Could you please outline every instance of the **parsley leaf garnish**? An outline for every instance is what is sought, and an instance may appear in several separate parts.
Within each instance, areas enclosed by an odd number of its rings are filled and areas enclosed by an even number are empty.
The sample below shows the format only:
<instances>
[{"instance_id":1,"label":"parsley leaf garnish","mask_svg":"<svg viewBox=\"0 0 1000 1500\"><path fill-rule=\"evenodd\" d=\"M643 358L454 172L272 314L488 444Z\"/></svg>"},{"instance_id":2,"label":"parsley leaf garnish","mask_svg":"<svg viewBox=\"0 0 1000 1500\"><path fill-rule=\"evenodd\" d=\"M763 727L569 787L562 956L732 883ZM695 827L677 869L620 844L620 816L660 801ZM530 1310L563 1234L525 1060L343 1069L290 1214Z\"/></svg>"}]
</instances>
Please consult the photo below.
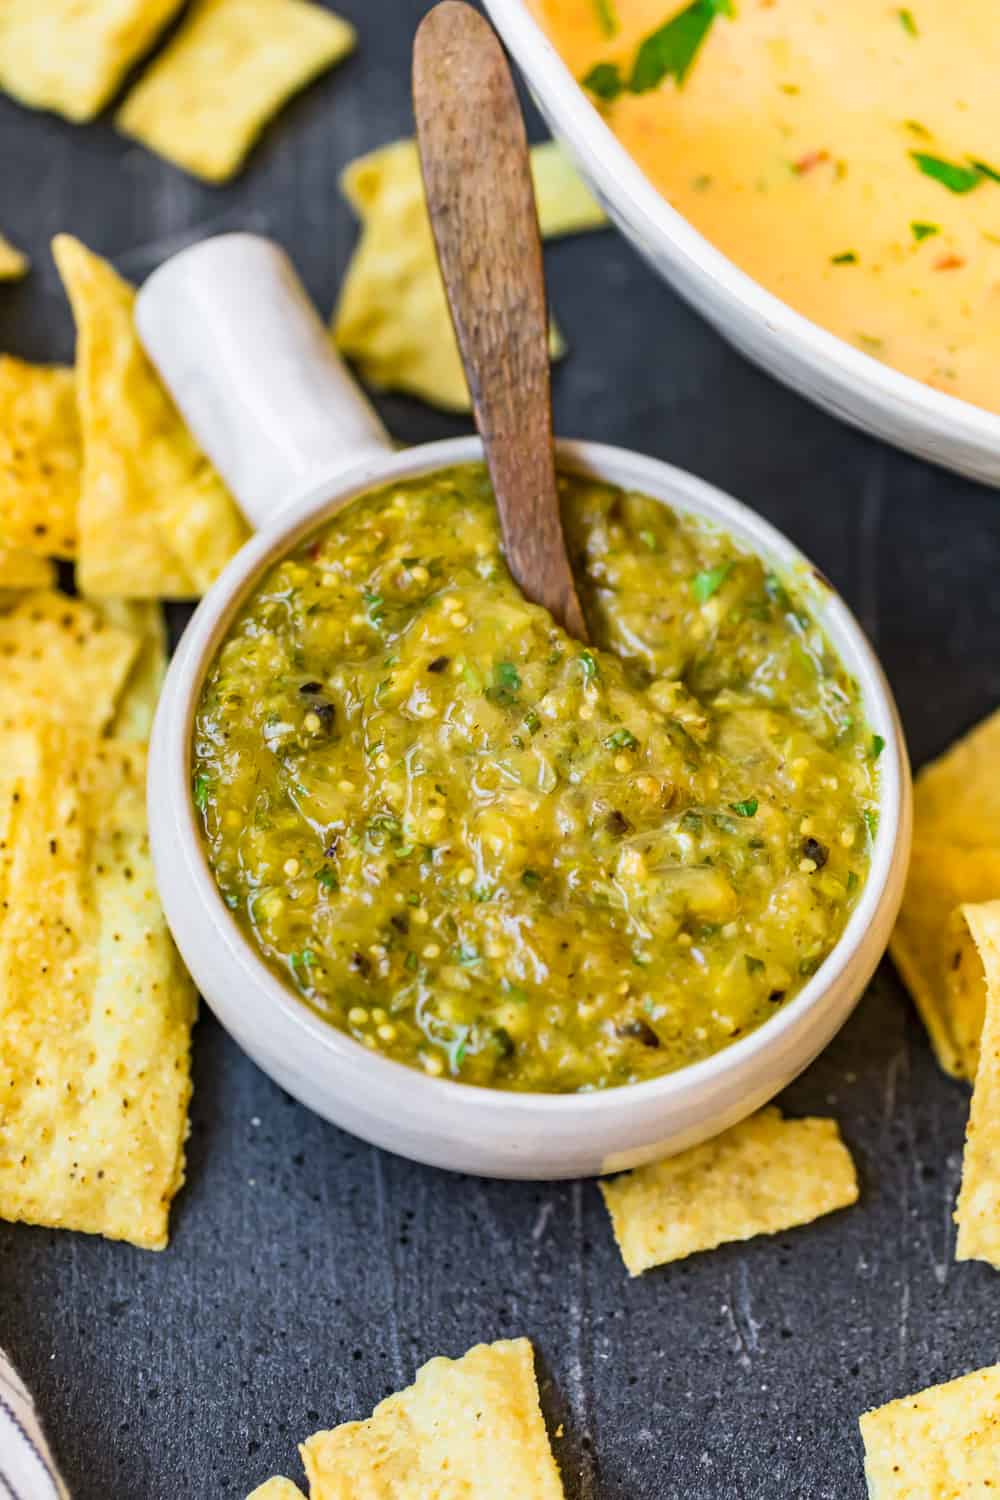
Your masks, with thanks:
<instances>
[{"instance_id":1,"label":"parsley leaf garnish","mask_svg":"<svg viewBox=\"0 0 1000 1500\"><path fill-rule=\"evenodd\" d=\"M976 188L988 173L983 173L977 165L964 166L927 153L919 152L910 152L911 157L923 174L940 183L955 194L965 194Z\"/></svg>"},{"instance_id":2,"label":"parsley leaf garnish","mask_svg":"<svg viewBox=\"0 0 1000 1500\"><path fill-rule=\"evenodd\" d=\"M919 35L918 28L912 13L908 8L899 9L897 13L901 25L908 35L915 38Z\"/></svg>"},{"instance_id":3,"label":"parsley leaf garnish","mask_svg":"<svg viewBox=\"0 0 1000 1500\"><path fill-rule=\"evenodd\" d=\"M877 734L873 734L871 739L870 748L870 758L874 761L878 759L882 752L885 746L885 741L883 737Z\"/></svg>"},{"instance_id":4,"label":"parsley leaf garnish","mask_svg":"<svg viewBox=\"0 0 1000 1500\"><path fill-rule=\"evenodd\" d=\"M917 221L911 221L910 228L915 240L919 243L925 239L931 237L940 233L940 226L932 223Z\"/></svg>"},{"instance_id":5,"label":"parsley leaf garnish","mask_svg":"<svg viewBox=\"0 0 1000 1500\"><path fill-rule=\"evenodd\" d=\"M693 0L688 6L643 40L638 51L628 83L629 89L636 94L655 89L665 78L673 76L680 88L717 15L733 16L731 0Z\"/></svg>"},{"instance_id":6,"label":"parsley leaf garnish","mask_svg":"<svg viewBox=\"0 0 1000 1500\"><path fill-rule=\"evenodd\" d=\"M590 650L583 650L578 658L582 668L584 683L588 685L596 681L599 675L598 663Z\"/></svg>"},{"instance_id":7,"label":"parsley leaf garnish","mask_svg":"<svg viewBox=\"0 0 1000 1500\"><path fill-rule=\"evenodd\" d=\"M626 749L633 750L637 748L639 742L632 732L623 726L616 730L605 739L605 746L610 749Z\"/></svg>"},{"instance_id":8,"label":"parsley leaf garnish","mask_svg":"<svg viewBox=\"0 0 1000 1500\"><path fill-rule=\"evenodd\" d=\"M848 251L837 254L831 257L831 263L835 265L846 264L856 264L859 259L855 251Z\"/></svg>"},{"instance_id":9,"label":"parsley leaf garnish","mask_svg":"<svg viewBox=\"0 0 1000 1500\"><path fill-rule=\"evenodd\" d=\"M727 561L695 575L691 582L691 588L696 600L700 603L704 603L712 597L727 579L734 565L732 561Z\"/></svg>"},{"instance_id":10,"label":"parsley leaf garnish","mask_svg":"<svg viewBox=\"0 0 1000 1500\"><path fill-rule=\"evenodd\" d=\"M608 102L615 100L624 90L625 85L618 63L602 62L595 65L581 80L582 86L601 100Z\"/></svg>"},{"instance_id":11,"label":"parsley leaf garnish","mask_svg":"<svg viewBox=\"0 0 1000 1500\"><path fill-rule=\"evenodd\" d=\"M598 21L606 37L613 37L619 29L619 24L613 0L593 0L594 9L596 13Z\"/></svg>"}]
</instances>

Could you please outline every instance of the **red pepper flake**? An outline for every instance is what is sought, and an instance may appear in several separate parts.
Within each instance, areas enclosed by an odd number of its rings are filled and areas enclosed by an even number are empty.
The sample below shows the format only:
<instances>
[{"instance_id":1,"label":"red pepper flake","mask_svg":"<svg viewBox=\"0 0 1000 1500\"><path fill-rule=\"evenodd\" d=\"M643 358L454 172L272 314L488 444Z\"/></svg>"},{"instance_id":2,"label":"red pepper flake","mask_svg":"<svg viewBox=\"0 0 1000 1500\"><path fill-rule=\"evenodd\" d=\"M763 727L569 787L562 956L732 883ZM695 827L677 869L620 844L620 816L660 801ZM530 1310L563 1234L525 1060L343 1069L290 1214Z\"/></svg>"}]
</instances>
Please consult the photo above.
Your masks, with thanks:
<instances>
[{"instance_id":1,"label":"red pepper flake","mask_svg":"<svg viewBox=\"0 0 1000 1500\"><path fill-rule=\"evenodd\" d=\"M937 271L945 271L960 268L966 264L965 257L954 253L945 253L933 262L932 268Z\"/></svg>"},{"instance_id":2,"label":"red pepper flake","mask_svg":"<svg viewBox=\"0 0 1000 1500\"><path fill-rule=\"evenodd\" d=\"M824 148L807 152L793 163L793 170L799 175L805 175L819 165L830 160L830 152Z\"/></svg>"}]
</instances>

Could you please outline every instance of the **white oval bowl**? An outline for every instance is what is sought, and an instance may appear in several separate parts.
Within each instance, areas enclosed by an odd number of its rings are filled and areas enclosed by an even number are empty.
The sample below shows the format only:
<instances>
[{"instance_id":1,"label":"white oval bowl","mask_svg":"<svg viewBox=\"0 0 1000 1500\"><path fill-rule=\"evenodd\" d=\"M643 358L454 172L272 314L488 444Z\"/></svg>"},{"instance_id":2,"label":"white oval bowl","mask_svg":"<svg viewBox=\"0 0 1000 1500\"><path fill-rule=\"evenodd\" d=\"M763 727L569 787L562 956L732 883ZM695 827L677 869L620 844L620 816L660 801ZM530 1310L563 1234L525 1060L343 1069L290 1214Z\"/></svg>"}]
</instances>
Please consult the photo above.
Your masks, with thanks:
<instances>
[{"instance_id":1,"label":"white oval bowl","mask_svg":"<svg viewBox=\"0 0 1000 1500\"><path fill-rule=\"evenodd\" d=\"M524 75L539 108L555 136L561 140L611 216L658 273L742 353L790 387L837 416L912 453L993 485L1000 485L1000 416L933 389L864 353L797 312L742 271L669 204L614 135L521 0L484 0L485 8Z\"/></svg>"},{"instance_id":2,"label":"white oval bowl","mask_svg":"<svg viewBox=\"0 0 1000 1500\"><path fill-rule=\"evenodd\" d=\"M343 504L378 485L482 458L479 441L465 437L391 455L373 454L311 490L242 548L198 608L172 661L157 713L150 753L149 798L151 838L161 898L179 949L207 1003L241 1046L280 1085L316 1112L364 1139L420 1162L486 1176L558 1179L629 1168L698 1143L761 1107L815 1058L850 1014L886 947L902 893L910 842L911 794L905 746L891 693L864 635L843 602L823 582L815 582L808 561L782 534L748 508L685 472L625 450L588 443L561 443L560 466L643 493L719 525L737 541L795 579L846 668L858 681L870 725L882 738L880 818L867 884L838 944L799 994L759 1029L708 1059L651 1081L593 1093L558 1095L491 1090L435 1078L372 1053L313 1013L267 966L223 902L204 853L191 796L191 726L203 678L242 603L265 569Z\"/></svg>"}]
</instances>

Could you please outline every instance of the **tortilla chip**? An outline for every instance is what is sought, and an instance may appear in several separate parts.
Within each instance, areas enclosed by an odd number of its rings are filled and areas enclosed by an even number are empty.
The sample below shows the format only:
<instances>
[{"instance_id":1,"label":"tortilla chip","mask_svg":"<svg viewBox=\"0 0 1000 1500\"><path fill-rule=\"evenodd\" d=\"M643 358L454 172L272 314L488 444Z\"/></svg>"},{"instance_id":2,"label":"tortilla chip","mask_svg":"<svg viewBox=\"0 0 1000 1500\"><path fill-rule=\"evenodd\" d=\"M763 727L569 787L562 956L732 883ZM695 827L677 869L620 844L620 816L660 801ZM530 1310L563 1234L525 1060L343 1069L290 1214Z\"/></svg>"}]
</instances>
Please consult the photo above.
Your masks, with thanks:
<instances>
[{"instance_id":1,"label":"tortilla chip","mask_svg":"<svg viewBox=\"0 0 1000 1500\"><path fill-rule=\"evenodd\" d=\"M55 583L56 569L51 561L35 554L0 545L0 590L48 588Z\"/></svg>"},{"instance_id":2,"label":"tortilla chip","mask_svg":"<svg viewBox=\"0 0 1000 1500\"><path fill-rule=\"evenodd\" d=\"M246 1500L306 1500L299 1488L291 1481L282 1477L273 1477L257 1488L248 1496Z\"/></svg>"},{"instance_id":3,"label":"tortilla chip","mask_svg":"<svg viewBox=\"0 0 1000 1500\"><path fill-rule=\"evenodd\" d=\"M966 985L968 951L953 914L963 902L982 902L1000 895L1000 846L976 848L922 841L922 835L913 848L902 907L890 943L890 953L925 1023L939 1065L950 1075L971 1080L975 1075L984 996L982 986Z\"/></svg>"},{"instance_id":4,"label":"tortilla chip","mask_svg":"<svg viewBox=\"0 0 1000 1500\"><path fill-rule=\"evenodd\" d=\"M300 1449L310 1484L310 1500L439 1500L514 1500L562 1500L563 1491L539 1406L530 1341L522 1338L477 1345L460 1359L433 1358L419 1370L413 1386L382 1401L367 1421L351 1422L311 1437Z\"/></svg>"},{"instance_id":5,"label":"tortilla chip","mask_svg":"<svg viewBox=\"0 0 1000 1500\"><path fill-rule=\"evenodd\" d=\"M74 376L71 369L58 366L34 366L9 356L0 356L0 535L7 544L43 554L70 558L75 555L82 458Z\"/></svg>"},{"instance_id":6,"label":"tortilla chip","mask_svg":"<svg viewBox=\"0 0 1000 1500\"><path fill-rule=\"evenodd\" d=\"M995 1365L889 1403L860 1417L860 1426L865 1448L865 1470L870 1500L977 1500L996 1493L1000 1473L1000 1365Z\"/></svg>"},{"instance_id":7,"label":"tortilla chip","mask_svg":"<svg viewBox=\"0 0 1000 1500\"><path fill-rule=\"evenodd\" d=\"M349 164L341 178L341 188L362 222L361 236L342 284L332 332L338 349L357 363L362 377L376 388L401 390L448 410L469 411L470 399L438 266L426 204L416 143L405 139L375 151ZM603 221L596 204L553 143L531 149L541 218L544 233L559 235L594 226ZM550 350L556 358L566 347L555 326L550 331Z\"/></svg>"},{"instance_id":8,"label":"tortilla chip","mask_svg":"<svg viewBox=\"0 0 1000 1500\"><path fill-rule=\"evenodd\" d=\"M630 1276L727 1242L784 1231L856 1202L858 1187L853 1163L833 1120L818 1118L784 1120L776 1107L767 1108L706 1143L599 1184L611 1217L617 1241Z\"/></svg>"},{"instance_id":9,"label":"tortilla chip","mask_svg":"<svg viewBox=\"0 0 1000 1500\"><path fill-rule=\"evenodd\" d=\"M77 389L83 440L83 476L79 509L78 582L83 593L103 596L188 598L205 591L246 538L248 531L223 483L192 438L141 347L133 325L134 290L105 262L69 236L59 235L52 246L77 323Z\"/></svg>"},{"instance_id":10,"label":"tortilla chip","mask_svg":"<svg viewBox=\"0 0 1000 1500\"><path fill-rule=\"evenodd\" d=\"M94 599L91 603L110 625L131 635L138 643L137 654L116 706L109 732L112 737L121 740L148 741L167 666L167 633L162 607L155 601L133 601L117 599Z\"/></svg>"},{"instance_id":11,"label":"tortilla chip","mask_svg":"<svg viewBox=\"0 0 1000 1500\"><path fill-rule=\"evenodd\" d=\"M0 234L0 280L17 280L23 278L27 273L30 267L30 260Z\"/></svg>"},{"instance_id":12,"label":"tortilla chip","mask_svg":"<svg viewBox=\"0 0 1000 1500\"><path fill-rule=\"evenodd\" d=\"M915 827L922 840L961 845L1000 847L1000 710L975 727L938 759L924 767L914 780Z\"/></svg>"},{"instance_id":13,"label":"tortilla chip","mask_svg":"<svg viewBox=\"0 0 1000 1500\"><path fill-rule=\"evenodd\" d=\"M4 738L0 902L0 1217L106 1235L152 1249L166 1245L169 1203L183 1181L191 1026L195 1017L195 993L172 944L158 904L146 832L144 747L97 739L49 722L12 732Z\"/></svg>"},{"instance_id":14,"label":"tortilla chip","mask_svg":"<svg viewBox=\"0 0 1000 1500\"><path fill-rule=\"evenodd\" d=\"M55 592L30 592L0 619L0 724L19 724L28 716L42 717L100 734L110 724L140 645L135 637L108 624L92 607L80 600Z\"/></svg>"},{"instance_id":15,"label":"tortilla chip","mask_svg":"<svg viewBox=\"0 0 1000 1500\"><path fill-rule=\"evenodd\" d=\"M980 1043L980 1057L974 1085L963 1162L962 1183L954 1219L958 1227L956 1259L983 1259L1000 1270L1000 899L983 904L963 906L962 911L978 950L986 993L985 1018Z\"/></svg>"},{"instance_id":16,"label":"tortilla chip","mask_svg":"<svg viewBox=\"0 0 1000 1500\"><path fill-rule=\"evenodd\" d=\"M555 238L606 227L608 222L606 214L560 144L554 140L531 147L531 166L541 233L546 238Z\"/></svg>"},{"instance_id":17,"label":"tortilla chip","mask_svg":"<svg viewBox=\"0 0 1000 1500\"><path fill-rule=\"evenodd\" d=\"M262 129L287 99L353 49L356 30L342 18L307 0L197 0L179 32L132 90L115 118L118 128L183 169L212 182L222 182L237 172Z\"/></svg>"},{"instance_id":18,"label":"tortilla chip","mask_svg":"<svg viewBox=\"0 0 1000 1500\"><path fill-rule=\"evenodd\" d=\"M0 10L0 87L26 105L54 111L75 122L94 118L113 95L128 69L143 55L184 0L32 0L4 0Z\"/></svg>"}]
</instances>

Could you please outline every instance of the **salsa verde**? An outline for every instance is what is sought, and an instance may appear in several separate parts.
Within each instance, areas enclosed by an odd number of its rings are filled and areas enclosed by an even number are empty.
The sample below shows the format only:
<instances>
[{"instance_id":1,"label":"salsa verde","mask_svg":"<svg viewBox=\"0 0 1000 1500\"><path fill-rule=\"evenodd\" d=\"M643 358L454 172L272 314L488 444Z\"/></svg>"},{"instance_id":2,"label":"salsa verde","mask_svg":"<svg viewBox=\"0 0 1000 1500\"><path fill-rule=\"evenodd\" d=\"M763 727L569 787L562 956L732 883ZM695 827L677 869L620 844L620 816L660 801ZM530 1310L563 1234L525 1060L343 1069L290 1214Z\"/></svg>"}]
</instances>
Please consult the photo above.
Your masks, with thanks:
<instances>
[{"instance_id":1,"label":"salsa verde","mask_svg":"<svg viewBox=\"0 0 1000 1500\"><path fill-rule=\"evenodd\" d=\"M876 818L878 739L869 732L855 686L792 586L719 531L644 497L578 477L561 479L566 528L592 635L589 646L573 640L516 588L504 563L492 493L484 470L471 465L392 485L353 502L265 574L236 619L204 683L193 735L193 791L210 863L226 903L269 964L320 1015L370 1049L434 1075L501 1088L565 1093L642 1081L710 1055L762 1023L802 987L837 941L865 880Z\"/></svg>"}]
</instances>

